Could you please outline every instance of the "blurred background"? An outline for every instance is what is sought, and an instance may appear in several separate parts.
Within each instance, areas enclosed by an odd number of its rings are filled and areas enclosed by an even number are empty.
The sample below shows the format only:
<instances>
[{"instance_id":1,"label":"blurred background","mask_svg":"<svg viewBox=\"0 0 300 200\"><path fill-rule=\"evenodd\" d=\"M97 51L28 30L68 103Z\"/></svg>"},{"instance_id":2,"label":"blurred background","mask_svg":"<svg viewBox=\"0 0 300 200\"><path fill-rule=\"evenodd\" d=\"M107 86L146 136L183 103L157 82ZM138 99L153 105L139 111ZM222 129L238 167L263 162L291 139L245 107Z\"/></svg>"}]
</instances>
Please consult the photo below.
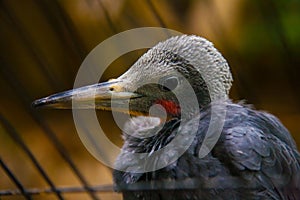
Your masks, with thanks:
<instances>
[{"instance_id":1,"label":"blurred background","mask_svg":"<svg viewBox=\"0 0 300 200\"><path fill-rule=\"evenodd\" d=\"M0 0L0 86L1 90L0 107L0 187L0 199L121 199L121 195L110 192L112 181L111 169L104 166L88 153L78 137L72 118L72 112L68 110L31 109L31 102L35 99L72 88L77 71L87 54L97 45L107 38L115 34L132 28L153 26L170 28L184 33L200 35L212 41L228 61L232 69L235 81L230 95L234 102L245 98L247 103L252 104L258 109L265 110L277 116L290 131L300 147L300 95L299 91L300 81L300 0L139 0L10 0ZM125 55L116 60L106 71L101 81L118 76L131 66L145 50L140 50ZM98 118L106 133L117 145L122 146L120 130L114 123L110 112L98 111ZM30 195L26 193L27 188L58 190L49 194ZM9 195L18 189L23 195ZM70 187L75 187L77 192L67 192ZM104 192L93 192L91 188L102 190ZM80 193L80 188L86 191ZM103 185L108 187L97 187Z\"/></svg>"}]
</instances>

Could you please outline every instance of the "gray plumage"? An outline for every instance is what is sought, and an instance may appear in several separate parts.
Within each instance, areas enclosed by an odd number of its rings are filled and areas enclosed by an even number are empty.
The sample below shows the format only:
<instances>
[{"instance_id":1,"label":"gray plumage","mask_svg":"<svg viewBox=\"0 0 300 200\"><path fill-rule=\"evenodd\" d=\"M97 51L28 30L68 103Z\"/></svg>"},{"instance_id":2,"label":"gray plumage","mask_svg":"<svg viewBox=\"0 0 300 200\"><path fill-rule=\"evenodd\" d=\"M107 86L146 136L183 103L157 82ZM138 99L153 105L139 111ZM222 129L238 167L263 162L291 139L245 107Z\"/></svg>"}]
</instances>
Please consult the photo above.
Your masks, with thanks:
<instances>
[{"instance_id":1,"label":"gray plumage","mask_svg":"<svg viewBox=\"0 0 300 200\"><path fill-rule=\"evenodd\" d=\"M140 174L128 173L115 170L114 175L116 183L123 190L125 199L277 199L299 199L300 195L299 187L300 182L299 165L300 157L294 142L286 128L273 116L264 112L256 111L242 104L234 104L229 101L225 102L216 102L216 105L226 104L227 112L225 124L220 138L213 150L205 157L200 159L197 154L204 138L210 119L210 106L201 109L200 115L183 124L182 130L189 134L189 126L198 126L199 128L196 136L192 144L189 148L178 160L167 167L157 171ZM125 134L125 145L122 147L128 151L145 152L151 152L153 148L156 149L161 145L158 139L165 145L176 136L176 125L167 134L164 129L154 137L142 140ZM187 190L184 185L176 190L171 190L127 191L127 186L134 183L169 180L178 181L182 181L191 178L197 182L190 183ZM147 118L138 118L134 119L126 125L125 132L130 132L135 134L139 131L136 126L132 126L133 121L139 121L140 126L147 123ZM120 156L117 162L122 162L125 169L134 163L125 154ZM176 120L168 122L165 128L174 124ZM225 107L221 106L216 109L222 109ZM145 184L141 184L141 189L143 188Z\"/></svg>"},{"instance_id":2,"label":"gray plumage","mask_svg":"<svg viewBox=\"0 0 300 200\"><path fill-rule=\"evenodd\" d=\"M262 199L285 200L295 200L300 199L300 155L292 138L288 131L275 116L264 112L257 111L241 103L237 104L231 102L228 97L232 81L232 77L228 64L212 43L201 37L184 35L173 37L158 44L141 57L127 72L112 81L79 88L37 100L32 104L36 107L43 106L61 108L72 108L72 103L76 103L75 108L93 108L94 104L97 109L112 110L129 113L138 116L132 118L125 126L123 134L124 142L121 153L115 162L114 179L116 190L123 193L124 199L199 199L203 200L232 199L241 199L258 200ZM210 151L206 134L210 137L220 131L221 133L211 151L206 155L201 151L203 145ZM220 122L224 122L222 129L218 129ZM164 153L153 156L160 150ZM160 164L167 164L159 168ZM160 122L166 119L165 123Z\"/></svg>"},{"instance_id":3,"label":"gray plumage","mask_svg":"<svg viewBox=\"0 0 300 200\"><path fill-rule=\"evenodd\" d=\"M210 42L202 38L194 36L182 36L172 38L156 46L139 59L127 73L119 78L126 80L132 80L129 86L146 79L157 79L175 69L183 73L196 92L200 108L200 113L195 113L191 110L188 120L182 121L175 116L162 127L150 117L140 117L132 118L125 126L123 136L124 140L123 153L117 158L116 165L124 171L115 170L114 179L117 190L123 192L124 199L271 199L300 199L300 157L295 144L287 129L283 126L277 118L265 112L256 111L249 107L242 104L235 104L228 100L227 95L231 85L232 78L226 61ZM176 161L162 169L151 172L142 173L124 172L138 163L127 152L150 153L164 147L176 136L180 124L181 131L188 135L191 127L198 127L197 134L188 150ZM217 143L210 153L203 158L199 158L198 153L208 128L211 117L211 105L221 112L226 108L226 120L220 137ZM148 102L140 104L132 104L132 109L149 109ZM145 93L145 89L139 92L153 97L151 88ZM162 98L161 95L168 99L162 92L156 92L156 98ZM198 70L200 74L194 73L188 66L190 65ZM176 154L178 150L174 147L173 152L169 152L165 156ZM148 134L153 136L145 138L139 136ZM155 131L162 128L159 132Z\"/></svg>"}]
</instances>

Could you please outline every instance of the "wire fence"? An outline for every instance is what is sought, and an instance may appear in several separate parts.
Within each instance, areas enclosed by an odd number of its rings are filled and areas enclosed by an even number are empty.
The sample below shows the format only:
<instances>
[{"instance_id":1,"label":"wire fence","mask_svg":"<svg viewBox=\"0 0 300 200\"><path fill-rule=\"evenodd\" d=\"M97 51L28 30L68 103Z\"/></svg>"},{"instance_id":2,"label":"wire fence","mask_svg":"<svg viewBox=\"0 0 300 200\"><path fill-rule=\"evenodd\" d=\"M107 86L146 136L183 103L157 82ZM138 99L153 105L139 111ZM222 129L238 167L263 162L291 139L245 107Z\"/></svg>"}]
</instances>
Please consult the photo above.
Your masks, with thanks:
<instances>
[{"instance_id":1,"label":"wire fence","mask_svg":"<svg viewBox=\"0 0 300 200\"><path fill-rule=\"evenodd\" d=\"M45 188L29 188L15 174L14 170L10 168L10 164L4 159L0 152L0 164L3 171L15 186L15 188L4 189L0 186L0 198L5 197L9 197L22 196L26 199L33 199L34 196L45 194L54 194L56 199L65 199L64 195L70 193L86 193L90 199L96 200L101 198L96 193L109 193L114 192L113 184L103 185L90 184L88 180L74 161L69 151L61 141L51 126L48 125L43 115L29 107L34 98L30 88L26 87L16 74L4 55L0 55L1 65L0 73L3 83L12 90L24 110L39 127L48 140L79 181L80 186L63 186L56 183L43 167L40 160L36 158L29 145L23 140L24 135L18 131L4 113L0 112L0 122L3 129L3 133L9 136L17 147L21 149L30 161L33 167L47 184ZM64 6L63 2L56 0L50 1L33 1L36 8L43 14L55 33L62 37L57 37L60 43L69 47L71 52L77 63L80 63L88 52L86 45L75 27L74 20L69 14ZM68 87L65 83L55 76L50 63L36 43L33 37L21 20L12 7L13 3L6 1L0 1L0 18L3 25L10 28L22 42L29 54L33 57L39 68L40 72L53 92L61 91L61 87ZM291 67L298 65L298 60L294 54L294 50L289 45L285 30L281 22L280 13L277 6L271 1L256 1L257 7L262 9L260 13L265 14L264 23L271 26L283 50L282 57L289 66L283 68L286 73L294 94L297 89L296 84L298 80L295 77L296 70ZM116 24L111 16L110 10L106 6L108 2L101 0L87 0L84 2L92 8L90 9L96 9L98 13L103 14L108 29L114 34L118 33L123 29L121 24ZM221 42L228 55L234 55L234 64L242 63L243 57L236 52L233 52L226 34L225 28L219 12L215 7L211 7L213 18L216 22L209 23L219 23L216 33L221 35ZM144 9L151 14L150 19L155 21L156 26L167 28L175 28L174 24L168 24L162 16L156 6L160 4L155 1L149 0L143 1ZM248 83L242 81L244 77L239 74L239 70L233 66L233 71L239 84L236 96L244 97L245 88L250 88ZM133 20L132 24L139 22L139 16L133 19L131 13L125 13L123 21ZM162 1L162 7L167 9L171 1ZM123 6L132 6L133 2L124 1ZM255 98L255 94L252 89L248 89L249 95ZM299 96L294 95L296 102L299 102ZM177 13L177 18L182 17L181 13ZM202 1L207 4L213 4L212 2ZM138 26L149 26L146 23ZM271 14L263 13L267 10ZM172 12L168 10L164 12Z\"/></svg>"},{"instance_id":2,"label":"wire fence","mask_svg":"<svg viewBox=\"0 0 300 200\"><path fill-rule=\"evenodd\" d=\"M101 199L94 193L103 192L114 192L112 185L91 186L73 161L67 150L50 127L45 122L43 116L28 107L31 103L32 98L28 95L29 93L19 81L14 77L14 73L9 70L9 66L2 62L1 72L5 80L16 93L29 114L36 123L40 126L44 133L63 159L69 166L72 171L77 177L79 179L82 186L78 187L60 187L54 184L50 177L43 168L28 146L23 140L20 135L10 122L1 113L0 120L5 131L29 158L35 168L46 182L50 188L26 188L9 167L1 158L0 162L1 166L4 171L17 188L15 189L0 190L0 196L10 196L21 195L26 199L32 199L32 195L51 194L55 194L57 199L64 200L63 193L89 193L90 199L97 200ZM4 14L6 23L13 27L28 49L38 63L42 72L45 76L47 81L53 90L59 91L61 84L55 78L53 74L50 70L51 68L43 56L33 44L30 37L28 37L29 33L22 27L21 23L12 13L12 12L5 2L1 2L1 10ZM50 10L48 6L50 2L40 1L36 1L36 3L41 9L50 21L56 31L63 31L60 27L56 27L62 24L72 39L69 41L76 41L72 45L76 46L78 56L83 57L86 51L80 44L80 40L75 31L74 26L67 13L63 9L58 1L55 0L51 2ZM108 11L103 4L101 0L96 1L99 5L99 12L103 12L107 23L114 33L117 33L118 31L109 15ZM162 27L165 27L163 21L150 0L146 2L151 11L158 20ZM53 16L50 12L51 8L55 9L55 12L58 12L59 19L53 18ZM60 35L63 33L59 32L57 33Z\"/></svg>"}]
</instances>

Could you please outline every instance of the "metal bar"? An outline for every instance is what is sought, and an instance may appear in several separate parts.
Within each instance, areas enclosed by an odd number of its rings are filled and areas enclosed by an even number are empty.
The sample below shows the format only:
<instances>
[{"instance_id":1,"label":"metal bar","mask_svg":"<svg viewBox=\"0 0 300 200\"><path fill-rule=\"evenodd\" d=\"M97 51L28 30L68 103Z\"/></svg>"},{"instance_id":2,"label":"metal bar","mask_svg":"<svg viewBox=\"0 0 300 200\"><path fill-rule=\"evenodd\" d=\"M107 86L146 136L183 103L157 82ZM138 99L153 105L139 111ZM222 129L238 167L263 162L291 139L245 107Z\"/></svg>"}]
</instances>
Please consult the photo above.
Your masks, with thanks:
<instances>
[{"instance_id":1,"label":"metal bar","mask_svg":"<svg viewBox=\"0 0 300 200\"><path fill-rule=\"evenodd\" d=\"M108 23L108 24L112 30L115 34L118 33L118 28L117 30L116 26L114 26L113 22L109 14L102 1L103 0L98 0L97 2L103 11L104 13L105 18Z\"/></svg>"},{"instance_id":2,"label":"metal bar","mask_svg":"<svg viewBox=\"0 0 300 200\"><path fill-rule=\"evenodd\" d=\"M19 194L24 196L27 200L31 200L32 199L30 195L25 189L21 183L13 173L6 165L2 160L0 157L0 164L3 169L9 177L19 189Z\"/></svg>"},{"instance_id":3,"label":"metal bar","mask_svg":"<svg viewBox=\"0 0 300 200\"><path fill-rule=\"evenodd\" d=\"M60 191L57 191L55 186L54 184L44 170L28 147L18 133L14 128L9 122L8 120L4 118L4 117L0 112L0 120L3 126L7 132L11 137L21 148L27 155L29 157L33 164L50 187L53 192L55 193L58 198L58 199L63 200L63 198L59 192Z\"/></svg>"},{"instance_id":4,"label":"metal bar","mask_svg":"<svg viewBox=\"0 0 300 200\"><path fill-rule=\"evenodd\" d=\"M42 11L46 19L51 27L55 32L57 37L62 45L62 46L69 47L68 49L73 53L70 57L69 59L75 59L75 63L81 63L86 53L82 44L82 42L75 32L76 32L73 23L70 22L70 20L64 19L68 16L64 13L64 11L59 4L58 6L56 1L44 1L36 0L35 2L39 7ZM73 68L75 66L69 66Z\"/></svg>"},{"instance_id":5,"label":"metal bar","mask_svg":"<svg viewBox=\"0 0 300 200\"><path fill-rule=\"evenodd\" d=\"M86 188L82 187L78 187L74 186L76 187L57 187L56 190L60 193L82 193L87 192ZM100 186L95 186L89 187L89 190L93 192L93 193L104 192L114 192L114 186L112 185L98 185ZM27 194L34 195L52 194L53 192L54 191L50 188L41 189L39 188L34 188L30 189L26 189ZM0 190L0 196L7 196L18 195L22 195L22 191L20 190Z\"/></svg>"},{"instance_id":6,"label":"metal bar","mask_svg":"<svg viewBox=\"0 0 300 200\"><path fill-rule=\"evenodd\" d=\"M206 181L205 184L198 178L187 178L180 180L162 180L142 181L134 183L128 184L124 183L117 186L111 185L101 185L90 187L90 190L94 192L115 192L116 189L120 192L137 191L159 191L166 190L164 191L173 190L197 190L201 191L210 190L219 190L217 189L226 190L245 190L256 190L261 189L255 183L248 185L244 187L245 183L244 181L232 176L228 176L224 177L218 177L212 178ZM79 193L86 192L86 189L82 187L78 187L61 187L56 189L62 193ZM45 188L47 189L27 189L27 192L32 195L45 194L52 193L51 189ZM0 196L15 195L21 194L19 190L0 190ZM224 183L223 179L230 180L225 182Z\"/></svg>"},{"instance_id":7,"label":"metal bar","mask_svg":"<svg viewBox=\"0 0 300 200\"><path fill-rule=\"evenodd\" d=\"M84 187L89 193L92 199L96 200L100 199L91 192L93 191L89 191L89 187L90 187L87 181L84 177L71 158L65 147L63 145L59 140L55 134L51 129L45 122L43 116L32 110L30 106L32 101L30 97L29 98L28 93L24 87L20 84L18 80L12 77L8 67L5 67L5 63L1 63L1 72L2 72L4 76L3 77L7 80L8 84L12 87L14 91L18 91L16 93L23 104L25 109L36 123L42 128L43 132L54 146L61 156L69 166L73 172L77 177Z\"/></svg>"},{"instance_id":8,"label":"metal bar","mask_svg":"<svg viewBox=\"0 0 300 200\"><path fill-rule=\"evenodd\" d=\"M11 10L8 5L6 5L5 1L0 1L0 7L5 15L7 24L9 24L15 31L19 36L30 53L36 61L40 67L47 80L53 89L56 91L60 88L58 83L53 74L49 69L50 69L49 64L47 63L45 58L41 55L41 51L34 46L34 42L33 42L25 28L22 27L21 23L13 14Z\"/></svg>"},{"instance_id":9,"label":"metal bar","mask_svg":"<svg viewBox=\"0 0 300 200\"><path fill-rule=\"evenodd\" d=\"M236 67L234 66L241 66L242 60L241 55L237 52L239 51L232 50L232 46L228 40L228 33L225 28L224 24L223 19L220 15L220 12L218 11L214 1L203 1L204 4L210 9L211 13L210 13L212 17L206 19L204 20L209 20L212 29L217 36L219 41L226 53L227 53L228 57L234 58L233 62L235 62L235 64L231 65L231 70L233 74L235 83L238 83L235 86L237 90L237 94L239 98L244 99L246 95L244 91L247 91L248 100L257 102L259 101L254 94L253 89L243 80L247 80L241 76L243 76L243 74L242 73L238 73ZM248 99L252 97L252 100Z\"/></svg>"},{"instance_id":10,"label":"metal bar","mask_svg":"<svg viewBox=\"0 0 300 200\"><path fill-rule=\"evenodd\" d=\"M159 23L161 27L166 28L167 28L167 27L165 23L162 18L153 4L151 0L146 0L146 2L149 8ZM171 37L172 36L169 30L167 29L164 31L168 37Z\"/></svg>"},{"instance_id":11,"label":"metal bar","mask_svg":"<svg viewBox=\"0 0 300 200\"><path fill-rule=\"evenodd\" d=\"M151 11L154 15L155 17L158 21L161 26L161 27L166 28L168 27L166 25L162 18L153 4L151 0L146 0L148 6Z\"/></svg>"},{"instance_id":12,"label":"metal bar","mask_svg":"<svg viewBox=\"0 0 300 200\"><path fill-rule=\"evenodd\" d=\"M164 191L173 190L197 190L201 191L210 190L219 190L217 189L226 190L256 190L261 189L255 183L248 185L244 188L245 182L235 177L227 176L225 179L230 181L223 182L224 177L220 178L216 177L206 181L205 184L198 178L187 178L180 180L163 180L155 181L157 180L147 181L143 181L130 184L125 183L120 185L116 187L112 185L104 185L94 186L89 189L95 192L115 192L115 189L120 192L137 191L159 191L166 190ZM56 189L62 193L78 193L87 192L84 187L62 187ZM27 189L27 192L32 195L47 194L52 193L51 189L45 188L47 189ZM17 195L21 194L19 190L0 190L0 196ZM215 184L218 183L218 185Z\"/></svg>"},{"instance_id":13,"label":"metal bar","mask_svg":"<svg viewBox=\"0 0 300 200\"><path fill-rule=\"evenodd\" d=\"M45 1L35 0L36 4L40 7L43 12L43 13L47 13L45 15L47 19L51 26L53 26L60 40L63 36L64 40L63 42L69 41L67 42L71 45L73 52L74 50L76 54L79 58L80 62L84 59L87 52L86 48L84 47L83 42L79 35L78 36L76 28L70 17L65 11L62 7L59 1L53 0L49 1ZM52 9L55 14L56 15L51 14Z\"/></svg>"}]
</instances>

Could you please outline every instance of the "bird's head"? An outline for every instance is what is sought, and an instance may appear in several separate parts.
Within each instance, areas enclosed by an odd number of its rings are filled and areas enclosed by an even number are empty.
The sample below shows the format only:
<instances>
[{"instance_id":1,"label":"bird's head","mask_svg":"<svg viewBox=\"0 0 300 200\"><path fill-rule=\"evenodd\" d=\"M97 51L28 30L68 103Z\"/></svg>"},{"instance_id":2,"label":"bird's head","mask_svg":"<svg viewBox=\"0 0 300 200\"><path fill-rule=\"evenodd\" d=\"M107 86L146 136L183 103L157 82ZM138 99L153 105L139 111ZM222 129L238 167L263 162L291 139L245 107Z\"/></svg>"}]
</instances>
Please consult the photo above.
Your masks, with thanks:
<instances>
[{"instance_id":1,"label":"bird's head","mask_svg":"<svg viewBox=\"0 0 300 200\"><path fill-rule=\"evenodd\" d=\"M203 107L212 101L222 99L227 99L229 91L231 86L232 78L228 64L221 54L214 47L212 43L201 37L183 35L174 37L159 43L142 56L138 60L129 70L119 77L111 80L107 82L83 87L52 95L48 97L37 100L32 104L36 107L45 106L59 108L72 108L72 101L75 102L78 108L93 108L107 110L113 110L123 112L128 112L133 115L148 115L153 105L160 105L156 108L164 107L164 111L170 116L181 116L181 107L180 103L183 102L187 105L192 104L190 112L193 113L194 99L190 97L195 95L199 108ZM153 113L158 115L161 109L156 109Z\"/></svg>"}]
</instances>

